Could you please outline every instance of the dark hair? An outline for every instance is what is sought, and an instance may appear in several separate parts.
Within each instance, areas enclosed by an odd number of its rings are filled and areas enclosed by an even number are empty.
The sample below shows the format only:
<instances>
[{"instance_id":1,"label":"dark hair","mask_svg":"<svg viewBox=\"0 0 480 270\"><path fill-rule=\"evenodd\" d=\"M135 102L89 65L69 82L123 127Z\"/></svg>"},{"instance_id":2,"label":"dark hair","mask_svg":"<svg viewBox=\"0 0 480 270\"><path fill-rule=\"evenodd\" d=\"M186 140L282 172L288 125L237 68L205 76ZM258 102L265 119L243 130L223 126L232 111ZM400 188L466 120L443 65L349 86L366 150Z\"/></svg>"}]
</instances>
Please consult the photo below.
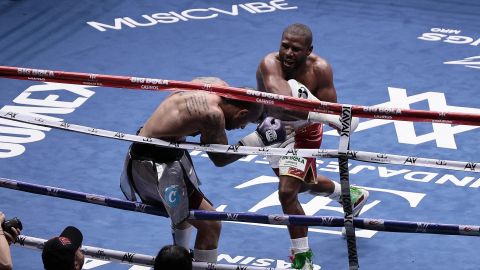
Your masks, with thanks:
<instances>
[{"instance_id":1,"label":"dark hair","mask_svg":"<svg viewBox=\"0 0 480 270\"><path fill-rule=\"evenodd\" d=\"M154 270L192 270L192 257L188 250L181 246L173 245L166 245L159 251L155 259Z\"/></svg>"},{"instance_id":2,"label":"dark hair","mask_svg":"<svg viewBox=\"0 0 480 270\"><path fill-rule=\"evenodd\" d=\"M306 25L298 23L294 23L296 24L292 24L285 28L282 34L282 36L286 34L287 33L294 35L302 36L306 39L305 40L307 46L311 46L312 44L313 39L313 35L309 27Z\"/></svg>"}]
</instances>

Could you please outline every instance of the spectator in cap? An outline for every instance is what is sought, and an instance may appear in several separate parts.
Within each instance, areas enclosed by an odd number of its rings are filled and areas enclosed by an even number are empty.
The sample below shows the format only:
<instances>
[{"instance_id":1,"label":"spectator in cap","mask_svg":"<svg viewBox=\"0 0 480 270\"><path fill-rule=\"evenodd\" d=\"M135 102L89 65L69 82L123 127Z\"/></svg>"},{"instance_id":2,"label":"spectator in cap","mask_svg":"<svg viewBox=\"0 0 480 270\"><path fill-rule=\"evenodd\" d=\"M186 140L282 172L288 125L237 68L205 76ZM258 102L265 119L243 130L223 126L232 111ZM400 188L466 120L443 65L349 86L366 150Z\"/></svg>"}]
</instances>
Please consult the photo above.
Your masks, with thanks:
<instances>
[{"instance_id":1,"label":"spectator in cap","mask_svg":"<svg viewBox=\"0 0 480 270\"><path fill-rule=\"evenodd\" d=\"M82 233L76 228L68 225L58 237L55 237L45 242L42 254L42 258L45 270L78 270L82 269L84 262L84 255L80 249L82 245L83 237Z\"/></svg>"},{"instance_id":2,"label":"spectator in cap","mask_svg":"<svg viewBox=\"0 0 480 270\"><path fill-rule=\"evenodd\" d=\"M192 270L192 255L188 250L181 246L175 245L166 245L160 250L155 259L154 270Z\"/></svg>"}]
</instances>

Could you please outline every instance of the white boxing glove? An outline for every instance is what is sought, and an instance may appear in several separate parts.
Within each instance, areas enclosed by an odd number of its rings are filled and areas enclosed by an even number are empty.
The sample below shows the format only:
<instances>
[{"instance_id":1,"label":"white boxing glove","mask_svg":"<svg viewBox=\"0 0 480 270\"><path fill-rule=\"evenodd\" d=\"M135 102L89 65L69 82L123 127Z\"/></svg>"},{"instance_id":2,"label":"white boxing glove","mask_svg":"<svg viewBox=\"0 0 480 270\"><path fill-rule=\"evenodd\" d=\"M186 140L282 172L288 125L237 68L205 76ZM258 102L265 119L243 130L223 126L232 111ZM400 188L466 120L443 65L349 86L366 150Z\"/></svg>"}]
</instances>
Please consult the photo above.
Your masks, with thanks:
<instances>
[{"instance_id":1,"label":"white boxing glove","mask_svg":"<svg viewBox=\"0 0 480 270\"><path fill-rule=\"evenodd\" d=\"M340 121L340 116L322 113L310 112L308 116L307 120L313 122L321 122L327 124L335 129L340 133L342 125ZM319 99L312 94L306 86L299 82L293 79L288 80L288 81L293 97L303 98L310 100L319 101ZM358 126L359 122L359 118L355 117L352 117L351 126L352 133Z\"/></svg>"},{"instance_id":2,"label":"white boxing glove","mask_svg":"<svg viewBox=\"0 0 480 270\"><path fill-rule=\"evenodd\" d=\"M340 133L342 126L340 119L340 116L336 115L321 113L314 112L310 112L308 115L308 121L315 122L321 122L327 124L333 128L337 130L338 133ZM351 124L351 132L355 131L359 124L359 118L357 117L352 117Z\"/></svg>"},{"instance_id":3,"label":"white boxing glove","mask_svg":"<svg viewBox=\"0 0 480 270\"><path fill-rule=\"evenodd\" d=\"M316 96L312 94L306 86L299 82L294 79L287 80L290 87L292 97L307 99L308 100L319 101L319 100Z\"/></svg>"}]
</instances>

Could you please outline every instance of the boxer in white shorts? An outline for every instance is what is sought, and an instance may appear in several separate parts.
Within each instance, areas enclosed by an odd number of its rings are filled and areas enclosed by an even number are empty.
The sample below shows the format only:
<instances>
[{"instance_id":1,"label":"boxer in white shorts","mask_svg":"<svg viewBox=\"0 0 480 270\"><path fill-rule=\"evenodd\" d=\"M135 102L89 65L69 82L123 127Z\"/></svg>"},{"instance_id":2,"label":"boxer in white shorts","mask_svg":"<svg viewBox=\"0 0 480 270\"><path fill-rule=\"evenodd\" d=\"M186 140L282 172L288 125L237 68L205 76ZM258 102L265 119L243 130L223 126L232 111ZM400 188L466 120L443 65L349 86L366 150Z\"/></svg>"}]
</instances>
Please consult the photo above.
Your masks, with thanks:
<instances>
[{"instance_id":1,"label":"boxer in white shorts","mask_svg":"<svg viewBox=\"0 0 480 270\"><path fill-rule=\"evenodd\" d=\"M282 34L279 50L268 54L262 58L256 71L257 87L259 91L308 99L315 99L330 102L337 102L337 96L333 81L333 72L329 63L324 59L313 53L313 36L309 27L298 23L287 26ZM298 200L298 193L305 191L318 195L326 196L338 201L340 197L340 185L324 176L316 175L315 160L302 158L294 159L284 157L279 160L271 160L272 167L279 178L279 199L284 213L294 215L305 215L304 211ZM338 116L313 112L295 111L272 106L267 108L267 115L281 120L292 133L288 137L293 143L283 143L281 147L296 147L317 148L321 145L322 129L322 123L326 123L337 128L341 127ZM291 242L292 268L313 270L312 252L309 247L307 235L308 227L304 226L288 226ZM367 200L368 193L365 189L352 188L351 192L355 214L359 213L361 208ZM359 119L352 119L352 128L357 123Z\"/></svg>"}]
</instances>

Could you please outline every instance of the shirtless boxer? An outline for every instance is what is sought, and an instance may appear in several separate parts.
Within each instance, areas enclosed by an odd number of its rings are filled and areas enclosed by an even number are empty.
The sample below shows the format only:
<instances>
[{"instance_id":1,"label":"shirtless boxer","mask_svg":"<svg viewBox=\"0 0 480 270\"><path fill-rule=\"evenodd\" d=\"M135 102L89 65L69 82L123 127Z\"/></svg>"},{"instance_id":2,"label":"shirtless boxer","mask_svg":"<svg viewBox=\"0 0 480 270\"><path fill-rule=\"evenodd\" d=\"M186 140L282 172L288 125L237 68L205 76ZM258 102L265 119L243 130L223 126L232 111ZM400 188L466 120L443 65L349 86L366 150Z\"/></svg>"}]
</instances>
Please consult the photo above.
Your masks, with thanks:
<instances>
[{"instance_id":1,"label":"shirtless boxer","mask_svg":"<svg viewBox=\"0 0 480 270\"><path fill-rule=\"evenodd\" d=\"M199 188L200 184L188 152L182 149L161 147L153 145L138 143L133 143L130 147L121 178L121 189L129 200L136 201L136 193L144 203L165 208L171 219L174 243L189 249L189 240L192 224L197 230L194 252L195 261L216 262L218 241L221 229L221 221L195 220L185 221L190 209L195 209L215 211L212 205L205 197ZM225 130L243 128L249 123L258 121L263 110L263 106L259 104L228 99L203 91L193 92L176 92L166 98L158 107L139 131L140 136L163 139L168 141L177 142L185 141L185 136L194 136L199 134L201 143L208 144L228 144ZM225 166L243 156L214 153L206 153L216 166ZM262 123L257 129L268 144L267 134L271 134L271 129L275 127L275 120L263 123L266 132L261 131ZM204 77L192 81L228 86L224 81L213 77Z\"/></svg>"},{"instance_id":2,"label":"shirtless boxer","mask_svg":"<svg viewBox=\"0 0 480 270\"><path fill-rule=\"evenodd\" d=\"M265 92L314 100L337 102L336 92L333 81L333 75L331 67L326 60L313 53L312 34L308 26L301 24L292 24L285 29L282 35L279 51L267 54L261 61L256 73L258 90ZM298 193L306 191L314 195L327 196L333 200L340 202L341 189L340 184L320 175L317 176L315 158L294 158L286 156L268 158L274 171L279 178L279 198L284 214L305 215L304 211L298 200ZM317 149L321 145L323 130L322 123L326 123L339 130L341 126L339 116L312 112L292 111L279 107L267 107L267 114L281 120L290 132L288 140L276 147L288 147ZM299 269L313 269L312 252L309 247L307 234L308 226L288 226L291 242L292 267ZM354 187L350 188L354 210L354 215L358 216L368 197L368 191ZM352 131L356 128L359 119L355 117L352 121Z\"/></svg>"}]
</instances>

